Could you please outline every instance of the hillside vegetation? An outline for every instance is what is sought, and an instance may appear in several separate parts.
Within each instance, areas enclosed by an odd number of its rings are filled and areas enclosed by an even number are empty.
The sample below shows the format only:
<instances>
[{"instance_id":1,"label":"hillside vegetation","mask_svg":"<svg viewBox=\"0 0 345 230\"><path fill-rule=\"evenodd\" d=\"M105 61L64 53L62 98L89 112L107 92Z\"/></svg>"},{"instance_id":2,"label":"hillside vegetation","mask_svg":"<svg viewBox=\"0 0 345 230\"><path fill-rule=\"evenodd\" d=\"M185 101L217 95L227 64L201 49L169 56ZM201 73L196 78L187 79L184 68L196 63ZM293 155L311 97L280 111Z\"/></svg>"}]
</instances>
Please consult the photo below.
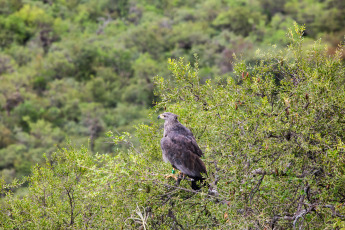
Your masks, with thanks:
<instances>
[{"instance_id":1,"label":"hillside vegetation","mask_svg":"<svg viewBox=\"0 0 345 230\"><path fill-rule=\"evenodd\" d=\"M274 46L266 52L257 51L260 61L252 65L241 59L236 60L233 76L211 79L202 84L197 60L193 65L182 59L170 59L168 63L172 76L169 80L159 76L154 79L156 96L161 99L151 111L151 123L136 126L140 146L132 145L130 134L115 135L109 131L109 136L115 145L124 144L128 146L127 150L116 150L116 156L105 154L94 154L86 148L65 147L48 158L43 166L35 166L29 179L29 194L21 198L13 196L11 190L21 185L18 181L8 184L1 182L1 192L7 196L1 202L0 227L7 229L221 229L345 229L345 153L345 69L341 57L343 50L341 46L332 57L318 40L309 48L305 45L303 35L304 28L296 25L287 35L291 42L287 48L281 49ZM180 115L180 121L192 130L205 154L203 160L206 164L209 176L207 180L212 188L211 194L206 186L199 192L190 189L189 181L182 181L179 187L175 187L175 181L164 177L171 169L171 165L163 163L159 143L162 133L161 124L156 119L157 112L165 109Z\"/></svg>"},{"instance_id":2,"label":"hillside vegetation","mask_svg":"<svg viewBox=\"0 0 345 230\"><path fill-rule=\"evenodd\" d=\"M78 145L83 144L92 152L117 154L105 138L105 133L110 130L114 132L134 131L133 125L148 121L148 110L158 98L153 95L153 77L159 75L167 78L171 75L168 70L167 59L183 57L185 61L194 63L194 53L198 53L198 61L200 68L198 74L201 82L218 77L225 79L232 74L233 69L234 53L244 56L248 63L255 63L258 59L254 52L259 48L264 49L271 43L281 47L288 44L286 33L293 21L307 24L306 38L324 37L323 41L329 44L329 52L332 53L342 38L345 26L345 9L343 0L328 0L324 1L308 0L299 1L249 0L228 1L212 0L203 1L159 0L133 1L121 0L81 1L77 0L0 0L0 175L7 181L29 175L31 166L43 160L42 154L49 156L59 147L65 146L66 138Z\"/></svg>"}]
</instances>

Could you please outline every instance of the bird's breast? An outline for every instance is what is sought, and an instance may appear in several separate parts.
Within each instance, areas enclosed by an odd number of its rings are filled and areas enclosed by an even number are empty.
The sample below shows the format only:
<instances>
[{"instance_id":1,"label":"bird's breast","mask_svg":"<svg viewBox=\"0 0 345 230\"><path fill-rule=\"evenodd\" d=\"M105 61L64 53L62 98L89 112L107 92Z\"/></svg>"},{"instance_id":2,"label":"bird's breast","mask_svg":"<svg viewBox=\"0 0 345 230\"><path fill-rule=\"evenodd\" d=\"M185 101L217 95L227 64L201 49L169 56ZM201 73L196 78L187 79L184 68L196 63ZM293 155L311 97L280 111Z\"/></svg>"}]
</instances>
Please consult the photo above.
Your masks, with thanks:
<instances>
[{"instance_id":1,"label":"bird's breast","mask_svg":"<svg viewBox=\"0 0 345 230\"><path fill-rule=\"evenodd\" d=\"M164 150L162 154L163 160L165 163L169 162L168 158L167 158L165 153Z\"/></svg>"}]
</instances>

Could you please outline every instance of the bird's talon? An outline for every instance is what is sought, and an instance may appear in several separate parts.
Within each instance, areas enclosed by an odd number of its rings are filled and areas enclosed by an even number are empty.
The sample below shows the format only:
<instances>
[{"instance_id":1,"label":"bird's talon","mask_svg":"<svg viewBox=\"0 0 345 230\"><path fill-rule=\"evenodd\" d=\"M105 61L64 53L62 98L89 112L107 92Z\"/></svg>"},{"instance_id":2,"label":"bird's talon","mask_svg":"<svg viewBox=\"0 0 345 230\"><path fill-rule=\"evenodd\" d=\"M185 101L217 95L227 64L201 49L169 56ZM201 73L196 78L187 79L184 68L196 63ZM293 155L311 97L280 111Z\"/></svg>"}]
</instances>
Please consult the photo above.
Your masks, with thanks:
<instances>
[{"instance_id":1,"label":"bird's talon","mask_svg":"<svg viewBox=\"0 0 345 230\"><path fill-rule=\"evenodd\" d=\"M165 178L167 179L170 178L174 178L177 182L178 178L175 176L177 175L171 174L169 175L165 175Z\"/></svg>"}]
</instances>

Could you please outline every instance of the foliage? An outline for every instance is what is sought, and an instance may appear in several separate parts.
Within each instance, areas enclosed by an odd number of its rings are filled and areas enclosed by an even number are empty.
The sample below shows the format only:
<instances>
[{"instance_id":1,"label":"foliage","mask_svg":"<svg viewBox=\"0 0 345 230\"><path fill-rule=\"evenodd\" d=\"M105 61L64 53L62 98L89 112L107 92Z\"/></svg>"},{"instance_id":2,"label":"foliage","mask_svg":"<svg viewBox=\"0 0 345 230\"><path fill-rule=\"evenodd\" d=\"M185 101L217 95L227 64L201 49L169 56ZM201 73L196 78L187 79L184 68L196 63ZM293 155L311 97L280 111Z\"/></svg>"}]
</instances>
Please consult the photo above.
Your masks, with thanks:
<instances>
[{"instance_id":1,"label":"foliage","mask_svg":"<svg viewBox=\"0 0 345 230\"><path fill-rule=\"evenodd\" d=\"M6 228L66 228L111 228L121 223L131 212L124 204L121 208L120 203L124 203L123 194L127 194L127 201L131 199L129 191L136 188L125 187L123 183L130 179L126 176L131 172L130 168L131 164L126 164L126 156L121 154L116 157L112 158L108 155L94 155L83 148L77 150L72 147L68 147L52 155L51 159L46 159L46 163L42 167L38 166L34 167L32 174L29 178L29 195L22 199L10 198L7 202L2 204L1 220L1 227ZM7 194L12 193L7 189L12 188L3 184L2 191L8 191ZM11 210L9 214L2 211L7 210ZM128 207L136 205L128 203Z\"/></svg>"},{"instance_id":2,"label":"foliage","mask_svg":"<svg viewBox=\"0 0 345 230\"><path fill-rule=\"evenodd\" d=\"M10 185L1 181L1 193L6 195L0 207L0 228L65 228L78 229L82 228L157 229L287 229L297 228L320 229L340 229L345 227L345 195L343 189L345 185L344 130L345 93L344 78L345 67L341 59L342 47L333 55L328 55L327 50L318 40L311 46L305 43L303 35L304 28L297 25L288 34L290 41L288 48L280 49L274 46L267 52L257 52L261 60L251 65L237 58L233 76L200 82L197 58L193 66L182 58L178 60L170 59L168 64L173 77L167 79L158 76L154 79L156 94L160 99L151 112L151 125L143 124L136 126L140 144L139 148L133 144L131 135L125 132L120 135L108 134L117 147L114 156L93 154L84 147L79 149L69 146L46 158L46 164L34 167L29 180L29 193L21 199L12 195L13 187L17 186L17 180ZM163 109L178 114L180 122L191 129L205 154L203 160L206 164L209 176L207 180L210 187L203 187L201 191L190 190L190 181L185 180L176 188L174 180L164 178L171 166L162 162L159 141L162 134L161 125L153 118ZM35 124L39 126L42 121L37 120Z\"/></svg>"},{"instance_id":3,"label":"foliage","mask_svg":"<svg viewBox=\"0 0 345 230\"><path fill-rule=\"evenodd\" d=\"M230 227L239 226L249 228L290 228L295 227L323 229L343 225L345 217L344 212L344 195L340 187L345 187L344 180L344 115L344 67L341 60L342 47L331 58L318 40L313 47L307 49L303 43L303 28L296 25L294 30L289 33L291 43L288 48L280 51L275 49L267 53L259 53L261 61L253 66L240 62L236 65L234 78L228 78L226 84L222 81L209 81L200 86L197 66L185 65L183 59L169 62L175 79L172 83L161 78L156 78L157 92L163 100L155 108L163 108L180 115L182 122L191 128L203 145L211 176L209 183L217 181L218 198L226 203L227 207L217 207L209 212L214 215L221 209ZM228 224L222 223L222 229Z\"/></svg>"},{"instance_id":4,"label":"foliage","mask_svg":"<svg viewBox=\"0 0 345 230\"><path fill-rule=\"evenodd\" d=\"M168 77L169 73L166 62L168 58L184 57L187 62L194 63L194 53L198 53L200 68L199 76L202 82L219 76L225 79L233 71L234 53L244 56L249 64L258 60L254 53L257 48L266 49L268 44L276 44L278 48L289 44L284 32L296 21L308 25L307 35L311 38L324 37L324 43L330 43L329 52L333 52L344 34L345 10L343 2L339 0L329 0L325 1L307 0L298 1L254 0L225 1L217 0L200 1L134 0L87 0L83 1L75 0L0 0L0 151L12 156L0 156L0 162L7 162L0 166L0 175L12 175L12 179L26 174L27 170L22 171L16 162L8 160L21 158L23 145L30 156L24 158L28 166L44 161L41 155L42 150L49 155L64 143L66 136L76 144L90 145L90 150L94 152L112 152L112 146L104 142L104 132L108 130L128 131L134 132L133 126L147 120L148 110L158 98L153 95L153 77L157 75ZM29 122L45 124L48 128L37 138Z\"/></svg>"}]
</instances>

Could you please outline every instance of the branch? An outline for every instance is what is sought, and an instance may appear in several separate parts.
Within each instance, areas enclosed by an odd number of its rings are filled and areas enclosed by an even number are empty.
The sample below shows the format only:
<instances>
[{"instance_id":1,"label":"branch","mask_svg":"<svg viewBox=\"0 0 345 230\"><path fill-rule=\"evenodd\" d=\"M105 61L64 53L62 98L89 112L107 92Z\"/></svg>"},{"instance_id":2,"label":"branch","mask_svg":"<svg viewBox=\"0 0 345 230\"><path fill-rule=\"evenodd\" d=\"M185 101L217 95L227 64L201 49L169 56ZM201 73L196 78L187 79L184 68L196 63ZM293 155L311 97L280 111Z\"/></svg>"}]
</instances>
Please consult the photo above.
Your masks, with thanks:
<instances>
[{"instance_id":1,"label":"branch","mask_svg":"<svg viewBox=\"0 0 345 230\"><path fill-rule=\"evenodd\" d=\"M71 188L68 189L65 185L64 187L67 193L69 199L69 203L71 211L70 216L70 224L68 225L72 226L74 223L74 202L73 189Z\"/></svg>"},{"instance_id":2,"label":"branch","mask_svg":"<svg viewBox=\"0 0 345 230\"><path fill-rule=\"evenodd\" d=\"M169 209L168 214L167 216L171 218L182 230L184 230L183 226L179 223L178 222L174 214L171 209Z\"/></svg>"},{"instance_id":3,"label":"branch","mask_svg":"<svg viewBox=\"0 0 345 230\"><path fill-rule=\"evenodd\" d=\"M155 184L158 185L163 185L169 188L172 188L181 190L192 193L197 194L201 192L199 191L197 191L189 189L183 188L184 187L175 186L163 183L159 183L155 181L151 181ZM227 204L229 202L226 200L218 200L219 197L218 196L219 194L218 193L214 194L212 194L212 192L208 191L210 192L206 195L205 196L209 198L215 198L217 202L219 202L223 204Z\"/></svg>"},{"instance_id":4,"label":"branch","mask_svg":"<svg viewBox=\"0 0 345 230\"><path fill-rule=\"evenodd\" d=\"M281 219L291 221L293 221L293 226L295 230L296 226L296 225L298 221L301 218L305 218L303 217L312 211L316 211L315 210L316 205L309 205L309 207L308 209L304 209L298 212L296 212L293 216L289 214L288 214L284 216L277 215L272 218L271 224L272 230L274 227L275 223Z\"/></svg>"},{"instance_id":5,"label":"branch","mask_svg":"<svg viewBox=\"0 0 345 230\"><path fill-rule=\"evenodd\" d=\"M299 203L299 205L298 209L299 209L304 205L309 207L306 209L301 210L297 210L295 214L293 215L288 214L284 216L277 215L272 218L271 224L271 228L273 229L276 222L280 220L281 219L291 221L293 221L294 230L296 227L296 225L299 219L304 218L304 216L308 214L313 211L317 211L314 209L318 206L316 203L312 204L304 203ZM333 218L334 217L338 217L342 219L345 219L345 215L342 215L338 213L333 205L322 205L318 207L331 209ZM304 200L304 194L301 198L303 197Z\"/></svg>"},{"instance_id":6,"label":"branch","mask_svg":"<svg viewBox=\"0 0 345 230\"><path fill-rule=\"evenodd\" d=\"M253 197L257 191L258 191L261 184L266 174L264 172L258 182L254 188L251 192L249 196L250 201L250 205L251 204Z\"/></svg>"},{"instance_id":7,"label":"branch","mask_svg":"<svg viewBox=\"0 0 345 230\"><path fill-rule=\"evenodd\" d=\"M345 215L340 215L340 214L336 212L335 207L332 205L325 205L321 207L330 208L332 212L333 217L334 216L339 217L343 219L345 218Z\"/></svg>"}]
</instances>

